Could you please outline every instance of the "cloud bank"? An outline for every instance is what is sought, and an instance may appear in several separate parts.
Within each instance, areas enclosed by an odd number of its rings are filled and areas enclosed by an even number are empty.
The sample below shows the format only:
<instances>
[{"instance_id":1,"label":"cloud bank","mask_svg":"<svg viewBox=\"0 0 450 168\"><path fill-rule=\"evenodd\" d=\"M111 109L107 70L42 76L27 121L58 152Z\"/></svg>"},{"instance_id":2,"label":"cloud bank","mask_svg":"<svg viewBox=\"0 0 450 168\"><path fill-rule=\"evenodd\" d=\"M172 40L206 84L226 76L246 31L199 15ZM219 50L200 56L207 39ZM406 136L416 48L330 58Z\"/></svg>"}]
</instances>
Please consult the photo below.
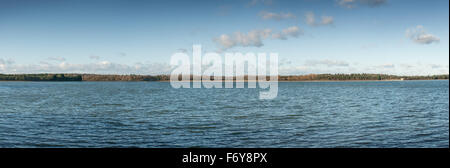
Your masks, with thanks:
<instances>
[{"instance_id":1,"label":"cloud bank","mask_svg":"<svg viewBox=\"0 0 450 168\"><path fill-rule=\"evenodd\" d=\"M38 64L15 64L13 61L9 60L0 59L0 73L12 74L33 73L85 73L108 74L142 74L149 75L166 74L170 74L172 69L170 65L165 63L138 63L130 65L117 63L113 63L108 61L102 61L94 63L82 64L74 64L66 62L57 63L53 64L45 62L42 62Z\"/></svg>"},{"instance_id":2,"label":"cloud bank","mask_svg":"<svg viewBox=\"0 0 450 168\"><path fill-rule=\"evenodd\" d=\"M289 64L279 65L279 73L282 75L295 75L312 74L316 74L331 73L329 74L343 73L347 74L354 73L366 73L379 74L402 75L432 75L449 74L449 65L447 64L418 63L414 64L398 64L394 63L376 64L350 63L345 61L339 60L332 60L326 59L322 60L318 60L307 60L300 64L291 63Z\"/></svg>"},{"instance_id":3,"label":"cloud bank","mask_svg":"<svg viewBox=\"0 0 450 168\"><path fill-rule=\"evenodd\" d=\"M321 59L315 60L308 60L301 62L295 62L285 59L281 59L279 63L279 71L280 75L301 75L305 74L336 73L367 73L401 75L427 75L448 74L449 70L449 64L429 63L403 64L388 63L382 64L372 64L350 63L346 61L340 60ZM95 63L81 64L74 64L65 62L52 64L48 63L30 64L17 64L11 59L6 60L0 58L0 73L9 74L38 73L74 73L97 74L132 74L149 75L170 74L173 68L167 63L147 63L123 64L106 61L100 61Z\"/></svg>"}]
</instances>

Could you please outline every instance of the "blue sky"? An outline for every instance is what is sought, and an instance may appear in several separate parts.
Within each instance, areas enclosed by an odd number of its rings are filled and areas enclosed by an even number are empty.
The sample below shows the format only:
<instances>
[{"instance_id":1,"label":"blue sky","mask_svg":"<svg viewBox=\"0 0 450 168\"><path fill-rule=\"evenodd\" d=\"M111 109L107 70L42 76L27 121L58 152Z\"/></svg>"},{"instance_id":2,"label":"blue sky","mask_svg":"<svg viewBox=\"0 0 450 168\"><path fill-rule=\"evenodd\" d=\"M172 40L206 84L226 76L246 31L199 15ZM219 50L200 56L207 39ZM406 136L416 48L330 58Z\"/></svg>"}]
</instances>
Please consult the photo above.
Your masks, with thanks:
<instances>
[{"instance_id":1,"label":"blue sky","mask_svg":"<svg viewBox=\"0 0 450 168\"><path fill-rule=\"evenodd\" d=\"M333 73L381 73L414 75L449 74L449 47L449 0L311 0L199 0L194 2L167 0L140 1L110 0L0 0L0 73L46 73L65 72L84 73L149 74L168 73L170 69L168 63L172 54L181 51L190 51L193 44L201 44L204 51L237 52L278 52L280 60L280 73L285 74Z\"/></svg>"}]
</instances>

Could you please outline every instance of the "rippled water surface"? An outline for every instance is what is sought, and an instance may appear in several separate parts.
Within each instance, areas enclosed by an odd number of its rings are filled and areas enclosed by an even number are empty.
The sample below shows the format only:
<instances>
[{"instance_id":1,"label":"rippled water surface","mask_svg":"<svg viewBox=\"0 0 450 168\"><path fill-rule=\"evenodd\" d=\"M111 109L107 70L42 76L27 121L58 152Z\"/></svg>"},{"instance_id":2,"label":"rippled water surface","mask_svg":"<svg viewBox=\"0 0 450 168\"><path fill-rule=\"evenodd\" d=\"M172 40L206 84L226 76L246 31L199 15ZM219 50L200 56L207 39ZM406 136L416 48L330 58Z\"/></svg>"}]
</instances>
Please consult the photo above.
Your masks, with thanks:
<instances>
[{"instance_id":1,"label":"rippled water surface","mask_svg":"<svg viewBox=\"0 0 450 168\"><path fill-rule=\"evenodd\" d=\"M172 89L169 83L163 82L0 82L0 147L445 147L449 148L449 81L343 82L291 82L279 83L279 94L275 100L258 100L259 89Z\"/></svg>"}]
</instances>

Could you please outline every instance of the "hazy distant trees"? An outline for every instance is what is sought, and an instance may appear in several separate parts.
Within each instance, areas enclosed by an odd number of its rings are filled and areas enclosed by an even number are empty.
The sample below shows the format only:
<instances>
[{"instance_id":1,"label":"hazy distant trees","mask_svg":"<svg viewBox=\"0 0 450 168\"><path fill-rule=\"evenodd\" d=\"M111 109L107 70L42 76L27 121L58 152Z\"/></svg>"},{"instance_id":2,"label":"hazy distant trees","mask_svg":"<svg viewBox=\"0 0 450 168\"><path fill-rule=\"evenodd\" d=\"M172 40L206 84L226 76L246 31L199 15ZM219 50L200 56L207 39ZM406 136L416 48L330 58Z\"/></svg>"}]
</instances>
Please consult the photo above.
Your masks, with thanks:
<instances>
[{"instance_id":1,"label":"hazy distant trees","mask_svg":"<svg viewBox=\"0 0 450 168\"><path fill-rule=\"evenodd\" d=\"M169 81L170 76L168 75L157 75L155 76L145 75L106 75L88 74L84 74L83 76L82 74L82 80L85 81Z\"/></svg>"},{"instance_id":2,"label":"hazy distant trees","mask_svg":"<svg viewBox=\"0 0 450 168\"><path fill-rule=\"evenodd\" d=\"M300 81L317 80L321 81L326 80L338 81L353 80L398 80L402 79L407 80L430 80L445 79L449 79L449 75L444 75L422 76L398 76L394 75L376 74L312 74L308 75L304 75L286 76L279 76L279 80L282 81Z\"/></svg>"},{"instance_id":3,"label":"hazy distant trees","mask_svg":"<svg viewBox=\"0 0 450 168\"><path fill-rule=\"evenodd\" d=\"M0 74L0 80L5 81L82 81L82 76L77 74Z\"/></svg>"}]
</instances>

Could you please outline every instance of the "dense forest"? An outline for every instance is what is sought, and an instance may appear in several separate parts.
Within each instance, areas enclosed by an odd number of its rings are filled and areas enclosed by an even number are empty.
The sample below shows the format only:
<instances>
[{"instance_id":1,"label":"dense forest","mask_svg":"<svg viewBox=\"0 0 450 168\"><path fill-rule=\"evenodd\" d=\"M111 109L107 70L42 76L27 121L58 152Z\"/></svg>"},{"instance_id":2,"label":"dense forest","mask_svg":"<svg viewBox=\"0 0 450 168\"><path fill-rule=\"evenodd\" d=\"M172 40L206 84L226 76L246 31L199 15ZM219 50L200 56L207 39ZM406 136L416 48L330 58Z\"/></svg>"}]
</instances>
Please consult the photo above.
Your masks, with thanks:
<instances>
[{"instance_id":1,"label":"dense forest","mask_svg":"<svg viewBox=\"0 0 450 168\"><path fill-rule=\"evenodd\" d=\"M149 75L109 75L87 74L0 74L0 81L170 81L170 75L157 75L153 76ZM279 76L279 81L335 81L358 80L436 80L449 79L449 75L417 76L401 76L381 74L310 74L308 75L299 75L283 76ZM245 76L245 80L247 80L249 76Z\"/></svg>"},{"instance_id":2,"label":"dense forest","mask_svg":"<svg viewBox=\"0 0 450 168\"><path fill-rule=\"evenodd\" d=\"M394 75L378 74L312 74L308 75L304 75L286 76L279 76L279 80L282 81L300 81L317 80L321 81L322 80L342 81L349 80L403 80L432 80L445 79L449 79L449 75L444 75L422 76L398 76Z\"/></svg>"},{"instance_id":3,"label":"dense forest","mask_svg":"<svg viewBox=\"0 0 450 168\"><path fill-rule=\"evenodd\" d=\"M82 81L82 76L78 74L0 74L0 81Z\"/></svg>"},{"instance_id":4,"label":"dense forest","mask_svg":"<svg viewBox=\"0 0 450 168\"><path fill-rule=\"evenodd\" d=\"M146 75L105 75L87 74L83 74L82 76L82 80L85 81L168 81L170 80L170 76L168 75L158 75L154 76Z\"/></svg>"}]
</instances>

